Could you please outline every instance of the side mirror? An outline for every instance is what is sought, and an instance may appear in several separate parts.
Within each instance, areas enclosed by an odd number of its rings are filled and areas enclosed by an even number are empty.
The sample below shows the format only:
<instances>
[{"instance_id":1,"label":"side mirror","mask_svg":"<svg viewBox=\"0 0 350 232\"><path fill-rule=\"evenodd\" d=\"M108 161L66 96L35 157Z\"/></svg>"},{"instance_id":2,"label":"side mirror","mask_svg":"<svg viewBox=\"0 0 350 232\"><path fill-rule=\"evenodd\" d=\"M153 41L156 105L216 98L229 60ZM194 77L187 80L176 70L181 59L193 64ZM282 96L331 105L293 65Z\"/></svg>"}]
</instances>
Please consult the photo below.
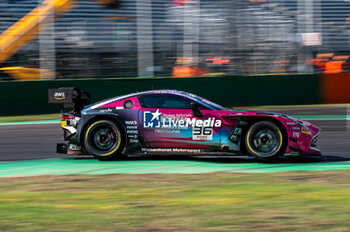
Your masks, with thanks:
<instances>
[{"instance_id":1,"label":"side mirror","mask_svg":"<svg viewBox=\"0 0 350 232\"><path fill-rule=\"evenodd\" d=\"M200 110L200 106L201 106L199 103L195 102L191 102L191 104L190 104L193 114L193 116L201 118L202 116L203 118L203 115Z\"/></svg>"}]
</instances>

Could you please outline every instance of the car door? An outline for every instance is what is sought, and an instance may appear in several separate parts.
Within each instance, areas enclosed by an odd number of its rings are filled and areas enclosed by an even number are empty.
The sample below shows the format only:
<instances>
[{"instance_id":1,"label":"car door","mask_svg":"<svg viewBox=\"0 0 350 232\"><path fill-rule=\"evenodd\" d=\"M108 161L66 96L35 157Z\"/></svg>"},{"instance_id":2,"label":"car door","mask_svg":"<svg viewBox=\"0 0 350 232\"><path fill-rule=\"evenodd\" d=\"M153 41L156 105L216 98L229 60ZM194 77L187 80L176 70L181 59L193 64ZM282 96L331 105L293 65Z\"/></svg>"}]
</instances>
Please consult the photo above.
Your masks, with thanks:
<instances>
[{"instance_id":1,"label":"car door","mask_svg":"<svg viewBox=\"0 0 350 232\"><path fill-rule=\"evenodd\" d=\"M139 97L141 105L141 108L139 112L139 119L141 126L140 130L144 140L146 147L175 148L183 148L206 149L220 146L220 132L214 128L220 126L221 121L216 118L211 109L206 109L202 110L203 114L202 116L194 115L191 106L192 100L180 95L168 94L152 94Z\"/></svg>"}]
</instances>

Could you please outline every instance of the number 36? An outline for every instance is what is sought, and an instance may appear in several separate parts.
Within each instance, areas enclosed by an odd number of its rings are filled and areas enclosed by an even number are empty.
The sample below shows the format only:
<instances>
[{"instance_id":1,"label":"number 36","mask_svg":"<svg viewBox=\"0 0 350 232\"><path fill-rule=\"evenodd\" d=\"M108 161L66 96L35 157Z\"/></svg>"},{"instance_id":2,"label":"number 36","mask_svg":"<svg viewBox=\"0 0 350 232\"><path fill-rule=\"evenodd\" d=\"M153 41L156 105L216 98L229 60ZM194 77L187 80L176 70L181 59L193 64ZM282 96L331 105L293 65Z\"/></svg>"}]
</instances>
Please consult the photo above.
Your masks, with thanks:
<instances>
[{"instance_id":1,"label":"number 36","mask_svg":"<svg viewBox=\"0 0 350 232\"><path fill-rule=\"evenodd\" d=\"M211 127L194 127L193 130L193 135L212 135L213 128Z\"/></svg>"}]
</instances>

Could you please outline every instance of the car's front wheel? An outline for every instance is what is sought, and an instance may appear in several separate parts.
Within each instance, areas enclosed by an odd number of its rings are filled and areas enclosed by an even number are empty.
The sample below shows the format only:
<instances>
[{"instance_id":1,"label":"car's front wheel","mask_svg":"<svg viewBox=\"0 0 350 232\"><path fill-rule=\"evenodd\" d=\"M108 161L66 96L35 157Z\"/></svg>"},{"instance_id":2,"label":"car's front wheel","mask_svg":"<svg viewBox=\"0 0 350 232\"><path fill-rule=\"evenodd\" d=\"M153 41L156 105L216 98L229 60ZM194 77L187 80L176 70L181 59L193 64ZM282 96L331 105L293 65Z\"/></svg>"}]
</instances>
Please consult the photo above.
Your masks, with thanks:
<instances>
[{"instance_id":1,"label":"car's front wheel","mask_svg":"<svg viewBox=\"0 0 350 232\"><path fill-rule=\"evenodd\" d=\"M260 121L251 125L248 130L245 137L245 145L246 149L251 155L260 160L264 160L264 161L276 159L279 156L284 154L286 150L286 139L284 134L279 126L275 123L271 121Z\"/></svg>"},{"instance_id":2,"label":"car's front wheel","mask_svg":"<svg viewBox=\"0 0 350 232\"><path fill-rule=\"evenodd\" d=\"M121 158L125 157L121 152L124 146L124 140L119 126L115 122L108 120L100 120L90 124L87 128L84 137L84 143L86 150L100 160L109 160Z\"/></svg>"}]
</instances>

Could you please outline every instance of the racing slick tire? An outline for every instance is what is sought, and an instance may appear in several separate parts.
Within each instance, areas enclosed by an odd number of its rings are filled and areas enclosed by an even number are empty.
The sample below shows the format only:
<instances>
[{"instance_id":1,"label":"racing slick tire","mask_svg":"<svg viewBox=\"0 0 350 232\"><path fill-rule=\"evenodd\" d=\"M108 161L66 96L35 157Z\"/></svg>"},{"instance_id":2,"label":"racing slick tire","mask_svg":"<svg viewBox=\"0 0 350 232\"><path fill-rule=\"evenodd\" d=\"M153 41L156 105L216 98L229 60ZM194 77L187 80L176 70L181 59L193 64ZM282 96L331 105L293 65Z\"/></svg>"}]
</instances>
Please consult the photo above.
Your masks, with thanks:
<instances>
[{"instance_id":1,"label":"racing slick tire","mask_svg":"<svg viewBox=\"0 0 350 232\"><path fill-rule=\"evenodd\" d=\"M250 126L245 136L245 147L249 154L259 160L263 161L267 161L274 160L285 153L287 146L287 140L281 128L275 123L271 121L258 121Z\"/></svg>"},{"instance_id":2,"label":"racing slick tire","mask_svg":"<svg viewBox=\"0 0 350 232\"><path fill-rule=\"evenodd\" d=\"M88 126L84 135L84 143L86 150L100 160L109 160L122 159L126 157L122 152L124 147L124 143L125 139L123 137L122 132L118 124L112 121L108 120L100 120L92 123Z\"/></svg>"}]
</instances>

